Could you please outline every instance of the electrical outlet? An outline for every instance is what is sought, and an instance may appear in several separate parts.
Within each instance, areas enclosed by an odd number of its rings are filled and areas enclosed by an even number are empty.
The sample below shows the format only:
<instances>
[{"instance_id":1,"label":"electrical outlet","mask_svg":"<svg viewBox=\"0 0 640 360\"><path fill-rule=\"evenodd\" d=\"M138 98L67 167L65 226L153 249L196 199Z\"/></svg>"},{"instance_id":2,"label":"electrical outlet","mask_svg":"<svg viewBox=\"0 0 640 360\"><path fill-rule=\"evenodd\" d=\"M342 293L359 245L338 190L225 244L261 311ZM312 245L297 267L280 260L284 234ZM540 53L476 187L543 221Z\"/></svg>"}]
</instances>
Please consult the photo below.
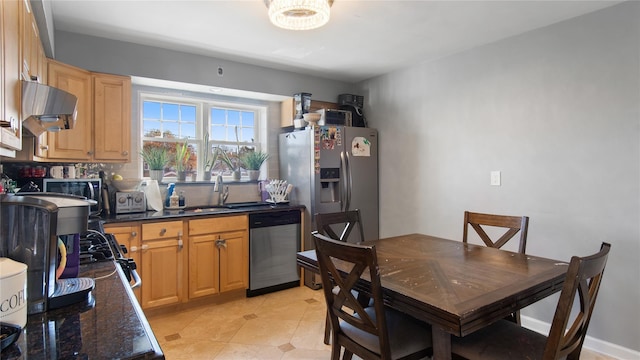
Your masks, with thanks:
<instances>
[{"instance_id":1,"label":"electrical outlet","mask_svg":"<svg viewBox=\"0 0 640 360\"><path fill-rule=\"evenodd\" d=\"M500 171L491 171L490 174L490 184L493 186L500 186L501 184L501 175Z\"/></svg>"}]
</instances>

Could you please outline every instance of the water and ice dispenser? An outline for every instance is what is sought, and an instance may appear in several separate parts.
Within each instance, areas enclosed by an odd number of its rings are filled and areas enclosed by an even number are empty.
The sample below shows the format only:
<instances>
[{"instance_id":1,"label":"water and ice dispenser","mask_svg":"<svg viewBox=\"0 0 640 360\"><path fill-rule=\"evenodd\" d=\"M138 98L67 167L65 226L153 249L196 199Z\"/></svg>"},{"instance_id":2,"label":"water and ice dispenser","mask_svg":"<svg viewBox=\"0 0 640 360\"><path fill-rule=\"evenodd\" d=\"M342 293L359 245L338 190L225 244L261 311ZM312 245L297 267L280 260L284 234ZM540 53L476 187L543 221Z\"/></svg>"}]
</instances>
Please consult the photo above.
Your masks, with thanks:
<instances>
[{"instance_id":1,"label":"water and ice dispenser","mask_svg":"<svg viewBox=\"0 0 640 360\"><path fill-rule=\"evenodd\" d=\"M332 203L340 201L340 168L320 168L320 203Z\"/></svg>"}]
</instances>

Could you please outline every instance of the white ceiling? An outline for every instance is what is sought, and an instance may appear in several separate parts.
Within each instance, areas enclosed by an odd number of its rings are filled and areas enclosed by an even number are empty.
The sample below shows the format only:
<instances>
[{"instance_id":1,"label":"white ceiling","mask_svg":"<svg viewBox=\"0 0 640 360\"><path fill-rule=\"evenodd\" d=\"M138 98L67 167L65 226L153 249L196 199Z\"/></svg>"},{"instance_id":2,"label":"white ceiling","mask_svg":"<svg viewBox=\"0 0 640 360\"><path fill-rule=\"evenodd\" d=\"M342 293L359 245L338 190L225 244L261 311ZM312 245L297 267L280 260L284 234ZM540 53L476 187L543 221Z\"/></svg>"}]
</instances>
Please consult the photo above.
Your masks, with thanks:
<instances>
[{"instance_id":1,"label":"white ceiling","mask_svg":"<svg viewBox=\"0 0 640 360\"><path fill-rule=\"evenodd\" d=\"M262 0L209 0L205 1L171 0L154 1L146 0L50 0L55 29L165 48L267 67L309 74L349 82L356 82L421 62L432 60L617 4L622 1L559 1L549 0L471 1L335 0L331 9L331 19L329 24L319 29L301 32L282 30L272 25L267 18L267 8Z\"/></svg>"}]
</instances>

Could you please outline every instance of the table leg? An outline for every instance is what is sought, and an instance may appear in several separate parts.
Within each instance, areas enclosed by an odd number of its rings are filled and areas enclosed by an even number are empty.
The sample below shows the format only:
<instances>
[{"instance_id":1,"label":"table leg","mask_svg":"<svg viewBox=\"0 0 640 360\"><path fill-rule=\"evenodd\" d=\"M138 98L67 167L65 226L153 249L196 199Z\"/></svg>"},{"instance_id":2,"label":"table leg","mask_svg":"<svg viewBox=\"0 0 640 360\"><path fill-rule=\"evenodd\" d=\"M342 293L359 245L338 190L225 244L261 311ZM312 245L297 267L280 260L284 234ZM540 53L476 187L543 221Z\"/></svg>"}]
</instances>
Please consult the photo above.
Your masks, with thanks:
<instances>
[{"instance_id":1,"label":"table leg","mask_svg":"<svg viewBox=\"0 0 640 360\"><path fill-rule=\"evenodd\" d=\"M433 355L433 360L451 360L451 334L439 328L434 326L432 329Z\"/></svg>"}]
</instances>

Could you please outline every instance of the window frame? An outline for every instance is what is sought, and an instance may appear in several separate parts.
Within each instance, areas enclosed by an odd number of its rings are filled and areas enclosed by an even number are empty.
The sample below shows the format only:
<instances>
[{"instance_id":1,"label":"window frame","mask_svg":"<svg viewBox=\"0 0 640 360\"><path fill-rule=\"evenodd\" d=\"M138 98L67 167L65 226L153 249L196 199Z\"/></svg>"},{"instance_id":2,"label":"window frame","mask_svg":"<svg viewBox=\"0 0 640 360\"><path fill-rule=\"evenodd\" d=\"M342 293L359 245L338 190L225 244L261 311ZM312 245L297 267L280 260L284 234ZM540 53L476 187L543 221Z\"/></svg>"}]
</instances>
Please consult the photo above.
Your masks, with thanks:
<instances>
[{"instance_id":1,"label":"window frame","mask_svg":"<svg viewBox=\"0 0 640 360\"><path fill-rule=\"evenodd\" d=\"M209 148L215 144L233 146L251 146L258 150L264 151L267 146L266 131L268 106L252 104L240 101L236 102L207 98L199 98L191 96L171 95L145 90L139 92L139 106L137 115L139 119L139 128L140 132L138 137L139 147L141 149L145 141L155 141L171 143L182 143L185 138L159 138L145 137L143 111L145 101L148 101L196 106L196 113L195 138L186 137L187 143L196 146L197 166L195 170L197 174L197 181L202 181L204 173L204 166L203 161L205 148L204 139L205 132L211 128L211 108L219 108L227 111L254 112L254 135L253 142L238 142L234 140L220 141L209 139ZM138 165L139 171L144 178L144 162L140 159ZM232 181L232 173L222 175L225 181ZM177 180L175 176L164 177L164 182ZM247 180L246 170L241 173L241 180Z\"/></svg>"}]
</instances>

